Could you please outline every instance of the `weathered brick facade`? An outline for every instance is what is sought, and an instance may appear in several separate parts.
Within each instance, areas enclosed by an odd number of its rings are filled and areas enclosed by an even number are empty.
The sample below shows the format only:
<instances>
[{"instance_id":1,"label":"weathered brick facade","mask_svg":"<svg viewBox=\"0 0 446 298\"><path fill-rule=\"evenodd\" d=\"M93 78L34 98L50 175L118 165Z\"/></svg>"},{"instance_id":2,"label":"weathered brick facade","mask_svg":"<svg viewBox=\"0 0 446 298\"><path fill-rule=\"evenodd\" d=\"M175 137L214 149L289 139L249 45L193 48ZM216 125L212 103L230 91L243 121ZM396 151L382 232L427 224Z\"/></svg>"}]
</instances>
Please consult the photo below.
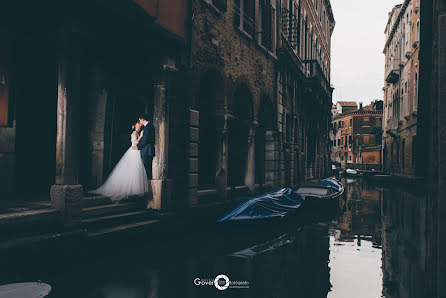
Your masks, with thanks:
<instances>
[{"instance_id":1,"label":"weathered brick facade","mask_svg":"<svg viewBox=\"0 0 446 298\"><path fill-rule=\"evenodd\" d=\"M332 90L329 84L330 60L330 39L334 24L329 2L325 1L317 7L310 1L228 1L194 0L192 6L190 73L191 82L190 107L199 114L198 167L198 185L189 184L190 192L203 199L208 196L218 194L223 197L242 193L247 190L254 192L262 188L293 186L304 180L327 175L329 142L328 135ZM194 175L195 171L191 169L188 175Z\"/></svg>"}]
</instances>

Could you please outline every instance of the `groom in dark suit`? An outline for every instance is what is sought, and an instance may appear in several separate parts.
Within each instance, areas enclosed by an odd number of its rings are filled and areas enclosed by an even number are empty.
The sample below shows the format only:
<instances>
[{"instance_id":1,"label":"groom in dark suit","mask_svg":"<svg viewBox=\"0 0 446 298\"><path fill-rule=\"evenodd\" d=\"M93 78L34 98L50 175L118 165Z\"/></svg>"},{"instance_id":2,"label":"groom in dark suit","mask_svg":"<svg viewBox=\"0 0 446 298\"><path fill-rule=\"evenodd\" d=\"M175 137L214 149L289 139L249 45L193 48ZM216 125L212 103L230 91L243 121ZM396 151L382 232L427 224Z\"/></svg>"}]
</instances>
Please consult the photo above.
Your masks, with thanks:
<instances>
[{"instance_id":1,"label":"groom in dark suit","mask_svg":"<svg viewBox=\"0 0 446 298\"><path fill-rule=\"evenodd\" d=\"M152 161L155 154L155 133L154 126L148 120L149 116L145 114L140 116L139 117L139 122L142 126L143 136L137 146L140 151L141 157L145 167L148 179L152 179Z\"/></svg>"}]
</instances>

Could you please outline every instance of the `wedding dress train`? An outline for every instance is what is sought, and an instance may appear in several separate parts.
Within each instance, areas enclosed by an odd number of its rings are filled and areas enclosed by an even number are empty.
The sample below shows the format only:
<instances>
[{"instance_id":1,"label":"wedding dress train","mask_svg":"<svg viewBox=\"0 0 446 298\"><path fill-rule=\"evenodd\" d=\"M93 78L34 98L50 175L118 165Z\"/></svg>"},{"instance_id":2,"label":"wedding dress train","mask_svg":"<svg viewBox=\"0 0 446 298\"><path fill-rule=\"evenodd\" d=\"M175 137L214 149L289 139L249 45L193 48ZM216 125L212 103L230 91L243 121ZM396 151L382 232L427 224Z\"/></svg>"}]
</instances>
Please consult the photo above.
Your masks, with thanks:
<instances>
[{"instance_id":1,"label":"wedding dress train","mask_svg":"<svg viewBox=\"0 0 446 298\"><path fill-rule=\"evenodd\" d=\"M125 153L112 171L103 185L97 189L89 192L93 194L98 194L109 197L114 201L118 201L124 198L135 196L142 196L148 192L148 180L145 168L139 150L135 150L130 147ZM132 147L137 145L138 133L134 131L131 136Z\"/></svg>"}]
</instances>

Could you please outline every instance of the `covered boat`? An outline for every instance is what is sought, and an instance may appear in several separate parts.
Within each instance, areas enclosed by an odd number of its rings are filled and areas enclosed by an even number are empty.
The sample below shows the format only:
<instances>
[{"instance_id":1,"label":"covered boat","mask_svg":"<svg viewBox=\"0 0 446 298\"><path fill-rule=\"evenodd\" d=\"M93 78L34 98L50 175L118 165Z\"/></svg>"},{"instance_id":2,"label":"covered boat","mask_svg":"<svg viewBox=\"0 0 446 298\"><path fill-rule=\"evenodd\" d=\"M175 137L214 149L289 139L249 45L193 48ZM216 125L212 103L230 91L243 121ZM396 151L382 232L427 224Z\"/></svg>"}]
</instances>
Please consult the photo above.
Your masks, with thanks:
<instances>
[{"instance_id":1,"label":"covered boat","mask_svg":"<svg viewBox=\"0 0 446 298\"><path fill-rule=\"evenodd\" d=\"M346 169L345 173L344 174L345 176L350 177L358 177L362 176L362 172L361 172L358 170L350 169Z\"/></svg>"},{"instance_id":2,"label":"covered boat","mask_svg":"<svg viewBox=\"0 0 446 298\"><path fill-rule=\"evenodd\" d=\"M0 286L0 297L9 298L39 298L47 296L51 290L51 286L45 283L37 282L25 282L21 283L18 283L3 285Z\"/></svg>"},{"instance_id":3,"label":"covered boat","mask_svg":"<svg viewBox=\"0 0 446 298\"><path fill-rule=\"evenodd\" d=\"M304 184L298 187L295 192L304 198L305 204L306 212L314 216L325 215L337 209L339 205L339 199L344 192L344 187L341 182L334 178L327 178L316 182Z\"/></svg>"},{"instance_id":4,"label":"covered boat","mask_svg":"<svg viewBox=\"0 0 446 298\"><path fill-rule=\"evenodd\" d=\"M260 222L269 222L292 217L290 216L304 215L305 211L314 212L309 207L313 207L321 201L330 203L329 207L337 206L337 198L343 193L344 188L341 182L333 178L327 178L314 183L303 185L297 189L286 188L262 194L249 199L241 203L217 220L218 223Z\"/></svg>"},{"instance_id":5,"label":"covered boat","mask_svg":"<svg viewBox=\"0 0 446 298\"><path fill-rule=\"evenodd\" d=\"M279 190L265 193L249 199L239 204L225 215L217 220L217 222L232 222L250 220L270 219L277 218L282 218L288 215L292 211L294 211L301 206L303 202L303 198L290 188L284 188Z\"/></svg>"}]
</instances>

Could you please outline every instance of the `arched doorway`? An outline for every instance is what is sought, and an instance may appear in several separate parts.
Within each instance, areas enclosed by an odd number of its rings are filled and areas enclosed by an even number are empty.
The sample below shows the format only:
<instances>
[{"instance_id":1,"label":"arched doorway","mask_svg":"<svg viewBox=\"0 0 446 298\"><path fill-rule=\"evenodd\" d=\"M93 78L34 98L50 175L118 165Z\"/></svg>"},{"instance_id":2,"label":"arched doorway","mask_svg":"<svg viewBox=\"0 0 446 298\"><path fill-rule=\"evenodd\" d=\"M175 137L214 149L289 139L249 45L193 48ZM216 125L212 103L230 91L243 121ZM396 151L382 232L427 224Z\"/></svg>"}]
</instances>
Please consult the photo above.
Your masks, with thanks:
<instances>
[{"instance_id":1,"label":"arched doorway","mask_svg":"<svg viewBox=\"0 0 446 298\"><path fill-rule=\"evenodd\" d=\"M217 135L217 130L220 125L224 110L224 81L222 75L217 71L212 70L205 73L200 83L200 88L198 96L199 122L199 145L198 150L199 152L198 167L199 188L207 188L215 186L215 181L217 165L217 148L218 144Z\"/></svg>"},{"instance_id":2,"label":"arched doorway","mask_svg":"<svg viewBox=\"0 0 446 298\"><path fill-rule=\"evenodd\" d=\"M50 186L54 184L56 157L55 159L56 137L57 93L57 64L55 48L55 39L51 34L34 32L32 33L16 32L13 61L15 62L13 74L14 93L16 130L15 147L14 192L16 198L28 200L47 200Z\"/></svg>"},{"instance_id":3,"label":"arched doorway","mask_svg":"<svg viewBox=\"0 0 446 298\"><path fill-rule=\"evenodd\" d=\"M257 130L255 138L255 184L264 184L265 180L265 170L266 172L265 161L266 157L265 150L265 132L274 130L275 110L271 101L268 96L263 96L260 102L258 114L258 120L259 124Z\"/></svg>"},{"instance_id":4,"label":"arched doorway","mask_svg":"<svg viewBox=\"0 0 446 298\"><path fill-rule=\"evenodd\" d=\"M234 117L230 130L228 160L228 185L235 186L245 185L245 177L247 165L248 151L248 144L250 129L253 120L252 103L252 95L249 89L245 84L241 84L236 89L232 106Z\"/></svg>"}]
</instances>

